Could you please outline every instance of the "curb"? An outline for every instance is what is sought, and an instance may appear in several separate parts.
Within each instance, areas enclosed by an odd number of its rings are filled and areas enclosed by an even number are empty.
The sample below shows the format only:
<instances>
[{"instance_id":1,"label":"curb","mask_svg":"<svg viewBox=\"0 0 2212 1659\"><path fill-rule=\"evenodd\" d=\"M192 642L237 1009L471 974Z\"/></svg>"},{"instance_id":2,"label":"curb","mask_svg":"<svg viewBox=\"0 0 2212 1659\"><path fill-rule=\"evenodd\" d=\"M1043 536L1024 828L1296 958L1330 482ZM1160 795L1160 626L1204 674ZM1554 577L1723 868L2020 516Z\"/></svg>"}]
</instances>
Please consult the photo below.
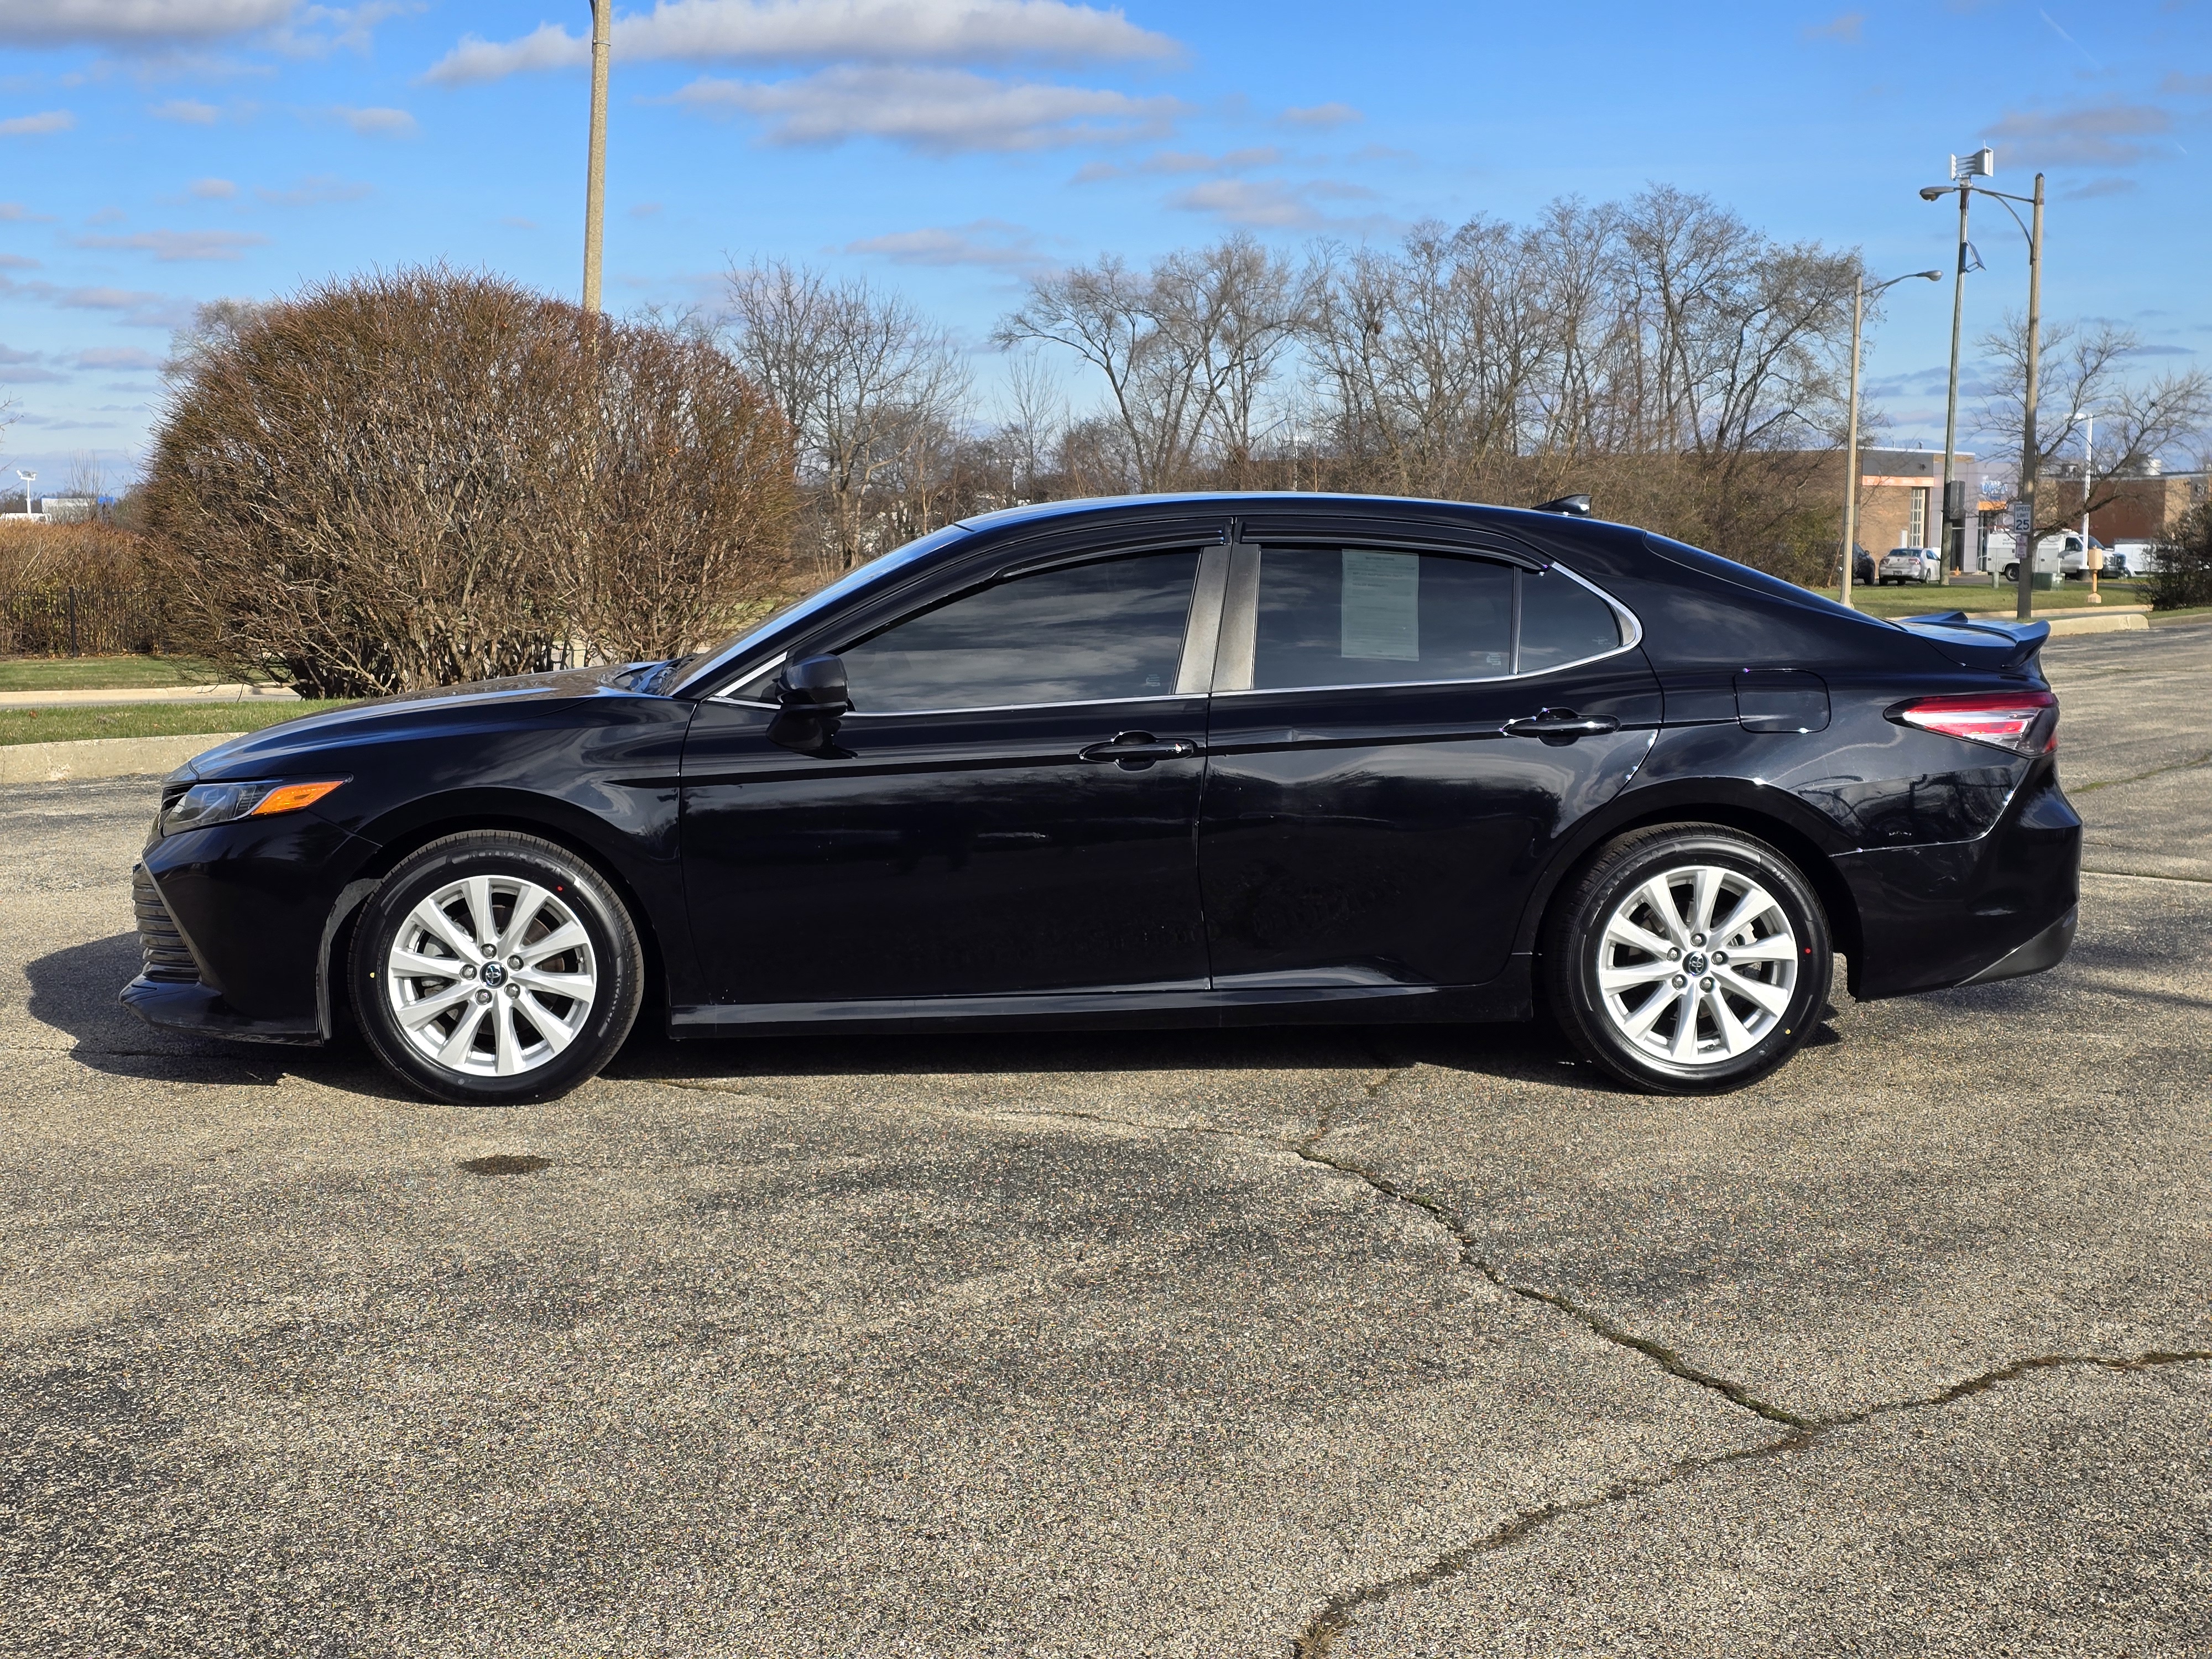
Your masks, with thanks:
<instances>
[{"instance_id":1,"label":"curb","mask_svg":"<svg viewBox=\"0 0 2212 1659\"><path fill-rule=\"evenodd\" d=\"M0 784L36 783L167 774L206 750L240 735L233 732L131 738L100 738L0 746Z\"/></svg>"},{"instance_id":2,"label":"curb","mask_svg":"<svg viewBox=\"0 0 2212 1659\"><path fill-rule=\"evenodd\" d=\"M2037 618L2049 623L2051 637L2122 631L2148 631L2149 625L2148 616L2141 610L2057 617L2045 616Z\"/></svg>"}]
</instances>

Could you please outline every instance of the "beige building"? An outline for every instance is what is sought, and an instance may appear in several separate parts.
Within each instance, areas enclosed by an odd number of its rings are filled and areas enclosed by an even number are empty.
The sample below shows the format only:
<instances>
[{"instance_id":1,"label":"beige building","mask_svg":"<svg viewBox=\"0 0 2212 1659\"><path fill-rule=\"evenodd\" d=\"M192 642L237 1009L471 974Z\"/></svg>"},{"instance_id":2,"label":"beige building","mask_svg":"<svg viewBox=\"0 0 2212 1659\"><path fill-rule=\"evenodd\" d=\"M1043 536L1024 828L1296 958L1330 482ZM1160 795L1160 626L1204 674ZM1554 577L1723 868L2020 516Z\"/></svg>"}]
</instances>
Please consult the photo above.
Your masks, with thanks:
<instances>
[{"instance_id":1,"label":"beige building","mask_svg":"<svg viewBox=\"0 0 2212 1659\"><path fill-rule=\"evenodd\" d=\"M1858 544L1877 556L1892 547L1935 547L1942 545L1942 452L1930 450L1869 447L1861 451ZM1970 510L1995 510L2001 503L1982 499L1973 454L1958 452L1953 474L1967 483Z\"/></svg>"}]
</instances>

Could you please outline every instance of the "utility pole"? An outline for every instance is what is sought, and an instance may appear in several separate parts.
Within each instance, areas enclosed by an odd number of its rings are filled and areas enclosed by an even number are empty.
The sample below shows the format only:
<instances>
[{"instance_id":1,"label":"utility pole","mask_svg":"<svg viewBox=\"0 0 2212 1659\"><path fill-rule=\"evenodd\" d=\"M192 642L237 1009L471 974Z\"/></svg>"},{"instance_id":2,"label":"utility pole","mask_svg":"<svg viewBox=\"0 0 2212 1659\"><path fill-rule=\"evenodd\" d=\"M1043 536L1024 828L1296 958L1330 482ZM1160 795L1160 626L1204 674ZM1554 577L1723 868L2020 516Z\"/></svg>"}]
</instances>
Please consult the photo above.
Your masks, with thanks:
<instances>
[{"instance_id":1,"label":"utility pole","mask_svg":"<svg viewBox=\"0 0 2212 1659\"><path fill-rule=\"evenodd\" d=\"M1972 186L1962 179L1958 191L1959 226L1943 461L1943 485L1939 510L1942 516L1939 556L1939 585L1948 586L1953 553L1953 503L1955 466L1959 377L1964 289L1969 252L1968 222Z\"/></svg>"},{"instance_id":2,"label":"utility pole","mask_svg":"<svg viewBox=\"0 0 2212 1659\"><path fill-rule=\"evenodd\" d=\"M1954 491L1957 423L1965 277L1970 255L1968 232L1972 178L1993 176L1994 152L1986 146L1975 153L1951 157L1951 178L1958 197L1959 219L1943 463L1943 485L1940 510L1942 529L1940 534L1939 584L1948 586L1953 552L1954 497L1959 495L1960 558L1963 560L1963 488ZM1924 199L1933 199L1944 192L1940 189L1921 191Z\"/></svg>"},{"instance_id":3,"label":"utility pole","mask_svg":"<svg viewBox=\"0 0 2212 1659\"><path fill-rule=\"evenodd\" d=\"M1860 485L1858 436L1862 325L1865 277L1863 268L1855 280L1844 476L1845 497L1839 599L1844 607L1854 608L1853 592Z\"/></svg>"},{"instance_id":4,"label":"utility pole","mask_svg":"<svg viewBox=\"0 0 2212 1659\"><path fill-rule=\"evenodd\" d=\"M2038 453L2036 431L2039 362L2039 288L2045 199L2045 176L2039 172L2034 182L2029 245L2029 285L2021 494L2027 507L2026 538L2016 537L2017 586L2016 618L2028 620L2033 616L2033 569L2036 561L2035 492ZM2017 547L2021 539L2027 543L2024 550Z\"/></svg>"},{"instance_id":5,"label":"utility pole","mask_svg":"<svg viewBox=\"0 0 2212 1659\"><path fill-rule=\"evenodd\" d=\"M1860 476L1858 432L1863 300L1867 294L1863 268L1856 277L1848 403L1843 566L1839 586L1840 603L1855 609L1853 597ZM1871 292L1877 295L1899 282L1912 279L1940 280L1940 271L1929 270L1893 278L1875 285Z\"/></svg>"},{"instance_id":6,"label":"utility pole","mask_svg":"<svg viewBox=\"0 0 2212 1659\"><path fill-rule=\"evenodd\" d=\"M586 312L600 311L606 118L612 0L591 0L592 12L592 68L582 305Z\"/></svg>"}]
</instances>

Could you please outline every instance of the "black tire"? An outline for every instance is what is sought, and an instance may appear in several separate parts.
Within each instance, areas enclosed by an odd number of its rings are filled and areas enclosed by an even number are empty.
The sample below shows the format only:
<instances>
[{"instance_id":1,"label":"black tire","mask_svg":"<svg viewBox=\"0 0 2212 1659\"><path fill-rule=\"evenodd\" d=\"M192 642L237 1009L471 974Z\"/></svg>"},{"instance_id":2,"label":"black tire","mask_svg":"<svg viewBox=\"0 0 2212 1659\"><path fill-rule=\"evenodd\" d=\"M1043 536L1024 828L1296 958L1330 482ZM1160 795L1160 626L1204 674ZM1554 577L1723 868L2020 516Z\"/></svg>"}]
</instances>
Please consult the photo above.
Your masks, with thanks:
<instances>
[{"instance_id":1,"label":"black tire","mask_svg":"<svg viewBox=\"0 0 2212 1659\"><path fill-rule=\"evenodd\" d=\"M1545 924L1540 972L1547 1007L1570 1042L1590 1062L1631 1087L1657 1094L1711 1094L1741 1088L1775 1070L1804 1044L1827 1006L1832 973L1832 943L1824 908L1800 871L1775 848L1741 831L1715 823L1685 823L1632 830L1608 843L1556 896ZM1635 905L1649 884L1672 874L1678 920L1695 924L1695 869L1713 870L1711 908L1716 921L1735 919L1721 909L1721 896L1730 896L1732 909L1763 893L1769 904L1729 935L1746 954L1764 945L1763 960L1725 964L1726 948L1695 931L1680 934L1671 959L1607 939L1607 927L1623 905ZM1623 1024L1648 1011L1644 988L1669 1005L1641 1037L1632 1036ZM1611 1001L1599 982L1600 969L1626 975L1656 969ZM1691 1021L1683 1061L1663 1051L1682 1030L1685 1012ZM1786 974L1771 952L1790 953ZM1736 1034L1722 1028L1723 1007ZM1695 972L1674 972L1674 961Z\"/></svg>"},{"instance_id":2,"label":"black tire","mask_svg":"<svg viewBox=\"0 0 2212 1659\"><path fill-rule=\"evenodd\" d=\"M506 830L477 830L446 836L404 859L362 908L349 956L348 977L356 1022L379 1059L408 1085L436 1099L464 1105L520 1105L558 1097L598 1073L628 1036L642 1000L643 954L631 915L607 882L589 863L555 842ZM479 963L450 943L434 959L456 963L456 973L397 976L389 970L404 929L428 958L437 944L418 920L418 906L477 877L488 878L482 891L499 943L506 943L515 910L534 887L543 896L514 948L525 953L550 941L572 921L584 936L579 945L526 963L514 957ZM423 1048L434 1033L460 1055L457 1064L446 1064ZM443 1011L414 1024L418 1038L401 1021L401 1006ZM465 896L443 912L448 919L473 914ZM550 988L556 985L586 988L587 996ZM518 1070L503 1076L486 1069L510 1063ZM457 1028L473 1016L472 1035L463 1037Z\"/></svg>"}]
</instances>

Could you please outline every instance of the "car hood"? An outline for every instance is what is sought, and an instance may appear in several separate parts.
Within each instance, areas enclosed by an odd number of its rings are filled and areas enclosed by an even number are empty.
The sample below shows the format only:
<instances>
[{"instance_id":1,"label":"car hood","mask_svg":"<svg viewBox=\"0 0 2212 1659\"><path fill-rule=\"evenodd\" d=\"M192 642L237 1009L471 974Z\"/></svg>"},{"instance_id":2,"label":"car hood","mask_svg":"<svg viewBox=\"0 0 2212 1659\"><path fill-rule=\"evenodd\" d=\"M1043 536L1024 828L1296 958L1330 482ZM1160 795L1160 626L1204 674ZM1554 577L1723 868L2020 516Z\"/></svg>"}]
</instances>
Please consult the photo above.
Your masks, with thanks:
<instances>
[{"instance_id":1,"label":"car hood","mask_svg":"<svg viewBox=\"0 0 2212 1659\"><path fill-rule=\"evenodd\" d=\"M295 719L233 738L204 752L170 775L176 782L283 774L316 757L325 757L358 743L388 739L419 729L459 734L473 727L509 725L524 709L603 696L635 696L629 683L657 663L633 663L504 678L389 696Z\"/></svg>"}]
</instances>

